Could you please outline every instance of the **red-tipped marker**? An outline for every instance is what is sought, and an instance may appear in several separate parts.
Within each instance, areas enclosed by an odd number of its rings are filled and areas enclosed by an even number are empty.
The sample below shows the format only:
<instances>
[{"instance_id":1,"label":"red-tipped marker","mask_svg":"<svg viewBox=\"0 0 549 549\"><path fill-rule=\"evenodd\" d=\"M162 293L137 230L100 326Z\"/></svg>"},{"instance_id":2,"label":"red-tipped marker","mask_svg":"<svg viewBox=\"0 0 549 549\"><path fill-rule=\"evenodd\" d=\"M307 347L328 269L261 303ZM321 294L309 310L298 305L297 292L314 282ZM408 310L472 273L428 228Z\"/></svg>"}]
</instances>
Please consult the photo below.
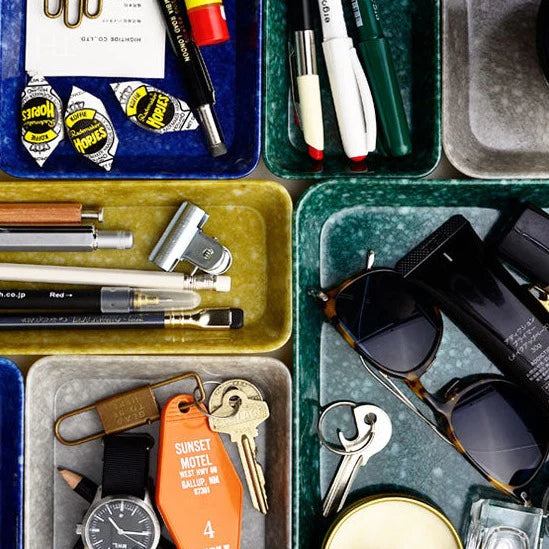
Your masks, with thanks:
<instances>
[{"instance_id":1,"label":"red-tipped marker","mask_svg":"<svg viewBox=\"0 0 549 549\"><path fill-rule=\"evenodd\" d=\"M365 160L366 159L366 155L362 155L364 156L359 156L350 158L351 161L354 162L361 162Z\"/></svg>"},{"instance_id":2,"label":"red-tipped marker","mask_svg":"<svg viewBox=\"0 0 549 549\"><path fill-rule=\"evenodd\" d=\"M318 161L322 160L324 158L324 154L323 150L319 150L309 145L308 147L308 151L309 155L313 160Z\"/></svg>"}]
</instances>

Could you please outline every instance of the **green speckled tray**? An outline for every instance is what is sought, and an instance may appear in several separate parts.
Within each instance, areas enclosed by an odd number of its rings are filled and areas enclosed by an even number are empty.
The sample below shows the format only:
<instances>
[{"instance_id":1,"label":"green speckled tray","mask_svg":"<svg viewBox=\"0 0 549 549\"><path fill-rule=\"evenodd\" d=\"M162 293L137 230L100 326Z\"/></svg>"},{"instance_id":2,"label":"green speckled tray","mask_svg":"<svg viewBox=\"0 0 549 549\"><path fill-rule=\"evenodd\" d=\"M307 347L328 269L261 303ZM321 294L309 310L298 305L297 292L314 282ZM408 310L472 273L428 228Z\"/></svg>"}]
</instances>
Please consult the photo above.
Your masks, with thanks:
<instances>
[{"instance_id":1,"label":"green speckled tray","mask_svg":"<svg viewBox=\"0 0 549 549\"><path fill-rule=\"evenodd\" d=\"M32 263L125 269L160 270L147 259L151 251L180 204L187 199L202 208L211 216L204 227L205 233L215 237L232 251L233 264L226 274L232 276L232 287L229 293L202 291L202 307L238 307L244 310L244 328L231 330L153 329L129 329L0 331L0 347L4 354L147 354L219 354L268 352L283 345L291 334L291 235L292 201L284 186L274 182L249 180L236 182L220 181L98 181L56 183L42 182L15 182L2 184L2 202L81 202L88 208L104 206L105 218L100 228L134 231L134 247L129 250L99 250L92 252L48 252L0 252L0 262L19 263ZM32 287L28 284L0 283L0 287ZM176 272L189 271L189 265L179 264Z\"/></svg>"},{"instance_id":2,"label":"green speckled tray","mask_svg":"<svg viewBox=\"0 0 549 549\"><path fill-rule=\"evenodd\" d=\"M432 171L438 163L441 150L439 0L377 0L384 32L390 42L407 115L412 131L413 154L399 158L389 158L373 153L368 156L363 176L368 178L421 177ZM282 0L266 0L264 4L264 55L265 63L263 120L264 124L264 159L270 170L278 176L289 179L304 179L336 178L357 176L342 150L323 57L316 0L312 0L317 21L317 54L322 91L325 131L325 158L321 171L308 157L302 134L295 124L289 90L289 70L287 56L288 29L286 22L286 2ZM347 13L349 34L354 32L355 24L351 17L351 1L343 0Z\"/></svg>"},{"instance_id":3,"label":"green speckled tray","mask_svg":"<svg viewBox=\"0 0 549 549\"><path fill-rule=\"evenodd\" d=\"M393 423L393 436L386 449L372 458L359 472L349 498L349 503L365 495L400 492L415 495L441 508L464 536L471 501L477 496L502 497L454 449L443 442L409 410L367 373L355 352L325 320L324 316L306 291L311 288L330 288L363 269L367 250L375 249L377 266L393 266L397 260L453 214L460 213L466 216L481 235L485 235L497 218L500 210L512 199L530 200L543 207L549 207L547 188L543 183L526 182L418 181L409 180L362 181L356 180L323 182L310 189L297 206L294 234L295 306L294 418L294 549L318 548L331 520L321 520L321 503L340 459L320 446L316 430L319 408L339 399L375 404L388 411ZM422 380L431 391L440 388L452 378L465 376L472 373L497 371L484 356L446 317L443 342L434 363ZM544 469L538 478L546 480L547 473ZM347 437L354 435L350 424ZM411 399L421 405L410 391Z\"/></svg>"}]
</instances>

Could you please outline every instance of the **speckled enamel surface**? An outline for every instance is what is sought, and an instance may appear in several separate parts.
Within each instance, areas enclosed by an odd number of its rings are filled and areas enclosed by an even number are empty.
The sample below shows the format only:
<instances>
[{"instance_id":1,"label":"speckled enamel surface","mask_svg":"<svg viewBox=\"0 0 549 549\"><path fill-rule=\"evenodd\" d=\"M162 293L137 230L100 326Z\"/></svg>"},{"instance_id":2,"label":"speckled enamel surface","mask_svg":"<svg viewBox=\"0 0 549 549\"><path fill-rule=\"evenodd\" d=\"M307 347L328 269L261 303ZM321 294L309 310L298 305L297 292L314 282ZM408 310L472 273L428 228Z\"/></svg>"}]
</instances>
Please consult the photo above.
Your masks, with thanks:
<instances>
[{"instance_id":1,"label":"speckled enamel surface","mask_svg":"<svg viewBox=\"0 0 549 549\"><path fill-rule=\"evenodd\" d=\"M23 530L23 460L24 390L22 374L16 365L8 360L0 358L0 547L13 548L22 548Z\"/></svg>"},{"instance_id":2,"label":"speckled enamel surface","mask_svg":"<svg viewBox=\"0 0 549 549\"><path fill-rule=\"evenodd\" d=\"M489 178L535 177L545 178L549 176L549 111L547 107L549 100L549 89L539 64L536 48L536 21L540 0L443 0L443 131L445 152L450 160L458 169L472 177Z\"/></svg>"},{"instance_id":3,"label":"speckled enamel surface","mask_svg":"<svg viewBox=\"0 0 549 549\"><path fill-rule=\"evenodd\" d=\"M382 182L354 180L346 182L322 182L307 192L297 206L294 239L295 283L295 345L294 544L295 548L318 547L331 521L320 519L321 501L334 474L340 458L320 448L316 428L319 408L335 400L351 400L379 405L390 414L393 424L393 436L386 449L372 458L366 467L360 470L348 502L370 494L402 492L417 496L438 506L464 535L470 503L477 495L501 497L459 453L441 440L402 404L368 374L355 352L325 320L324 316L307 292L309 288L333 287L363 269L367 249L375 249L377 257L376 265L392 267L397 260L453 214L462 213L483 237L512 199L529 200L543 207L549 206L544 184L515 182L427 181L394 180ZM443 341L434 363L422 379L430 392L440 389L452 378L480 372L497 372L480 351L445 317ZM336 425L343 428L348 437L353 435L348 411L326 423L333 436ZM403 387L412 400L425 409L409 390ZM547 471L539 476L546 479Z\"/></svg>"},{"instance_id":4,"label":"speckled enamel surface","mask_svg":"<svg viewBox=\"0 0 549 549\"><path fill-rule=\"evenodd\" d=\"M391 46L408 120L412 131L413 154L400 158L389 158L373 153L368 156L365 166L351 166L342 150L321 47L322 37L319 20L316 27L317 55L322 94L325 135L325 159L321 170L309 159L301 132L295 123L290 95L287 50L288 31L286 13L286 2L279 0L264 0L264 52L265 66L264 107L264 159L270 171L283 178L312 179L348 177L420 177L432 171L439 161L441 147L440 128L440 63L439 30L439 1L381 0L377 2L384 32ZM350 2L344 2L349 33L354 35L356 25L352 17Z\"/></svg>"},{"instance_id":5,"label":"speckled enamel surface","mask_svg":"<svg viewBox=\"0 0 549 549\"><path fill-rule=\"evenodd\" d=\"M224 0L231 41L202 49L216 92L216 110L227 144L228 154L214 159L208 152L202 129L159 135L139 128L126 118L109 84L118 79L69 77L47 79L66 105L72 85L77 86L97 96L102 100L115 127L120 142L111 172L106 172L78 154L67 137L46 162L43 168L39 168L20 142L19 106L21 93L27 81L24 69L25 39L25 0L15 0L1 4L0 35L0 64L2 68L0 80L0 168L14 176L53 179L92 178L96 179L125 178L161 179L178 178L240 178L254 169L259 159L261 110L261 31L262 9L261 0ZM180 99L187 100L188 94L174 54L166 40L166 77L162 79L148 79L147 82Z\"/></svg>"},{"instance_id":6,"label":"speckled enamel surface","mask_svg":"<svg viewBox=\"0 0 549 549\"><path fill-rule=\"evenodd\" d=\"M242 308L244 312L244 328L224 331L205 331L184 329L122 330L51 330L28 332L0 332L0 347L5 354L99 353L131 354L150 353L224 353L265 352L279 347L288 339L291 329L291 224L292 206L289 194L279 183L260 181L227 182L190 181L134 182L29 183L5 183L2 187L2 199L6 201L68 201L81 202L87 207L105 207L105 218L99 228L134 231L134 247L130 250L98 250L93 252L75 253L52 252L0 253L0 262L85 266L109 268L159 270L147 258L180 204L187 199L204 209L210 216L204 227L204 233L215 237L233 253L233 263L227 274L232 277L231 293L202 292L202 306L228 306ZM180 264L175 272L190 271L189 265ZM3 284L8 287L31 286L17 283Z\"/></svg>"}]
</instances>

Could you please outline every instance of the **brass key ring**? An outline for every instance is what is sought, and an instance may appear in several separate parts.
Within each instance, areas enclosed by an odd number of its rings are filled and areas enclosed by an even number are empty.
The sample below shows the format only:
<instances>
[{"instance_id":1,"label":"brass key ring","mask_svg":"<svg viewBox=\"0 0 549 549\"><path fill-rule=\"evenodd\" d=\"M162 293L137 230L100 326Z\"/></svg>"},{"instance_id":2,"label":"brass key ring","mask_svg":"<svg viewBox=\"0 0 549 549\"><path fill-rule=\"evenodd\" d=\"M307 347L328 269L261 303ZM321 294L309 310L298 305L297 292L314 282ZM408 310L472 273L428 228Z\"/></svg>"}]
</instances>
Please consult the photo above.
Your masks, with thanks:
<instances>
[{"instance_id":1,"label":"brass key ring","mask_svg":"<svg viewBox=\"0 0 549 549\"><path fill-rule=\"evenodd\" d=\"M155 384L142 386L104 399L92 404L64 414L57 419L54 425L54 433L57 440L64 445L73 446L99 439L108 434L114 434L147 424L151 424L160 418L160 410L153 391L158 388L190 378L194 379L197 385L193 393L193 401L184 407L189 408L195 405L199 407L205 400L206 396L203 383L198 373L194 372L189 372ZM96 409L104 429L103 431L74 440L67 440L60 433L60 428L63 421L75 416L88 412Z\"/></svg>"},{"instance_id":2,"label":"brass key ring","mask_svg":"<svg viewBox=\"0 0 549 549\"><path fill-rule=\"evenodd\" d=\"M324 408L319 418L317 426L317 433L321 443L328 450L335 454L345 456L351 456L360 454L364 452L364 448L370 443L375 434L375 418L370 425L370 430L364 438L364 443L360 445L360 447L355 450L346 450L342 447L333 444L327 440L323 433L323 427L326 416L332 410L338 407L347 406L353 409L357 407L357 403L350 401L336 401Z\"/></svg>"}]
</instances>

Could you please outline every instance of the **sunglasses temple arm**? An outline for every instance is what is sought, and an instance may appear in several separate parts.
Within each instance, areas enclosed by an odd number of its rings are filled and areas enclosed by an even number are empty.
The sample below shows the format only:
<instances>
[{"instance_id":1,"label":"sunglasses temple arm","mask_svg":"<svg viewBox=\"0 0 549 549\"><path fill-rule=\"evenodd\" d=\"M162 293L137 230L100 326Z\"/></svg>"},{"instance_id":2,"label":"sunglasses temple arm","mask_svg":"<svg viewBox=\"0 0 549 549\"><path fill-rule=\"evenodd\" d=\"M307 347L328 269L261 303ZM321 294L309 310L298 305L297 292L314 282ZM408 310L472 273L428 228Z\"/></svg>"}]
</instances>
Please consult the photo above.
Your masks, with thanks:
<instances>
[{"instance_id":1,"label":"sunglasses temple arm","mask_svg":"<svg viewBox=\"0 0 549 549\"><path fill-rule=\"evenodd\" d=\"M366 361L362 356L359 356L364 367L375 380L383 386L425 423L445 442L453 446L452 442L439 430L439 428L420 411L388 376L382 372L375 371Z\"/></svg>"}]
</instances>

